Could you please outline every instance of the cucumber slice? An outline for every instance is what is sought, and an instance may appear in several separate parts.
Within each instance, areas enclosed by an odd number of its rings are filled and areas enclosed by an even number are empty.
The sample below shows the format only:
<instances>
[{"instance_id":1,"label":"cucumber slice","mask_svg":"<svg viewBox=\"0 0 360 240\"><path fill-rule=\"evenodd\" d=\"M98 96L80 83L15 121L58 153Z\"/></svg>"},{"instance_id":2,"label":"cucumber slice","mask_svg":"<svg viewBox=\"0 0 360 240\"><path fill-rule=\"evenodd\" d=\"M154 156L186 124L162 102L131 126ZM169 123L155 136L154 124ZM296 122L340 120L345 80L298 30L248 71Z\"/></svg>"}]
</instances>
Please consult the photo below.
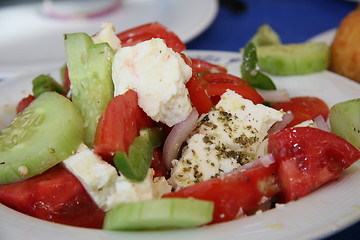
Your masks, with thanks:
<instances>
[{"instance_id":1,"label":"cucumber slice","mask_svg":"<svg viewBox=\"0 0 360 240\"><path fill-rule=\"evenodd\" d=\"M259 46L257 49L258 64L261 69L271 74L276 75L299 75L312 73L322 71L328 68L330 60L330 53L328 45L325 43L315 43L311 43L293 44L281 45L277 45Z\"/></svg>"},{"instance_id":2,"label":"cucumber slice","mask_svg":"<svg viewBox=\"0 0 360 240\"><path fill-rule=\"evenodd\" d=\"M255 47L271 45L274 45L281 44L281 41L279 35L272 29L270 25L266 24L264 24L260 26L257 32L252 38L252 39L249 41L253 43Z\"/></svg>"},{"instance_id":3,"label":"cucumber slice","mask_svg":"<svg viewBox=\"0 0 360 240\"><path fill-rule=\"evenodd\" d=\"M71 81L71 90L73 103L80 111L84 119L84 126L85 130L84 143L91 148L93 147L94 140L97 124L99 119L106 109L107 105L113 97L114 93L114 88L112 78L112 61L114 54L114 52L108 43L104 43L94 44L90 36L84 33L65 34L65 46L68 70Z\"/></svg>"},{"instance_id":4,"label":"cucumber slice","mask_svg":"<svg viewBox=\"0 0 360 240\"><path fill-rule=\"evenodd\" d=\"M331 107L330 114L329 118L331 127L331 132L343 138L360 150L360 98L338 103Z\"/></svg>"},{"instance_id":5,"label":"cucumber slice","mask_svg":"<svg viewBox=\"0 0 360 240\"><path fill-rule=\"evenodd\" d=\"M214 206L213 202L193 199L177 198L164 198L162 199L121 204L108 212L105 216L103 228L109 230L134 230L157 229L173 228L194 227L203 225L210 222L212 219L213 210Z\"/></svg>"},{"instance_id":6,"label":"cucumber slice","mask_svg":"<svg viewBox=\"0 0 360 240\"><path fill-rule=\"evenodd\" d=\"M66 98L54 92L45 92L37 98L23 111L15 118L11 125L4 129L0 133L0 184L9 183L29 178L43 172L67 158L76 151L83 138L83 120L80 114L71 102Z\"/></svg>"}]
</instances>

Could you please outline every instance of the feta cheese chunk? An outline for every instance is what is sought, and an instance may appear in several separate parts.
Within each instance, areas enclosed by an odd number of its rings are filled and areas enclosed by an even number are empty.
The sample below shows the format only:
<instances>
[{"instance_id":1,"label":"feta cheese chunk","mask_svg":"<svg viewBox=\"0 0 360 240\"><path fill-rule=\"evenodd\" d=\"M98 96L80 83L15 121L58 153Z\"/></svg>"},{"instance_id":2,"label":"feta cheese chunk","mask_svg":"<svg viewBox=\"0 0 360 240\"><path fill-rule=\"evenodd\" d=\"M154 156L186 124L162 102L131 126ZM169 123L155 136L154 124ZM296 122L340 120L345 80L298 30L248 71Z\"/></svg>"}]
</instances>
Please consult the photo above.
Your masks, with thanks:
<instances>
[{"instance_id":1,"label":"feta cheese chunk","mask_svg":"<svg viewBox=\"0 0 360 240\"><path fill-rule=\"evenodd\" d=\"M111 165L104 161L90 149L84 144L81 144L76 154L63 161L63 163L70 172L77 177L90 196L99 207L100 208L106 211L109 210L107 203L107 199L110 194L115 191L115 184L118 177L116 169Z\"/></svg>"},{"instance_id":2,"label":"feta cheese chunk","mask_svg":"<svg viewBox=\"0 0 360 240\"><path fill-rule=\"evenodd\" d=\"M144 200L148 200L160 198L164 194L171 191L171 186L167 182L164 177L156 178L153 181L154 169L149 169L148 173L145 179L141 182L133 182L126 179L125 177L121 176L118 178L115 184L115 189L114 193L109 196L107 201L107 205L110 209L121 203L130 202L135 202Z\"/></svg>"},{"instance_id":3,"label":"feta cheese chunk","mask_svg":"<svg viewBox=\"0 0 360 240\"><path fill-rule=\"evenodd\" d=\"M217 177L229 172L255 159L259 147L267 135L267 132L274 123L281 120L284 112L273 109L260 104L255 105L249 100L243 98L231 90L227 90L222 96L218 104L207 114L203 115L199 120L195 133L187 141L187 145L184 149L180 159L171 161L174 166L171 172L171 176L169 182L177 189L185 187L195 183Z\"/></svg>"},{"instance_id":4,"label":"feta cheese chunk","mask_svg":"<svg viewBox=\"0 0 360 240\"><path fill-rule=\"evenodd\" d=\"M114 95L116 96L124 93L130 89L135 90L138 94L138 104L153 120L162 122L169 126L172 126L186 119L189 115L192 109L188 91L185 85L192 75L192 69L185 62L179 54L168 48L162 39L155 38L150 40L142 42L134 46L128 47L124 47L115 54L112 67L112 71L115 90Z\"/></svg>"},{"instance_id":5,"label":"feta cheese chunk","mask_svg":"<svg viewBox=\"0 0 360 240\"><path fill-rule=\"evenodd\" d=\"M153 179L154 170L150 168L145 180L141 182L133 182L127 179L123 176L118 176L117 171L113 166L104 161L83 143L79 148L76 154L63 161L65 166L72 174L76 176L90 196L98 206L100 208L105 211L108 211L120 203L131 202L143 200L149 200L159 198L164 194L171 191L171 187L164 177L158 177Z\"/></svg>"},{"instance_id":6,"label":"feta cheese chunk","mask_svg":"<svg viewBox=\"0 0 360 240\"><path fill-rule=\"evenodd\" d=\"M120 49L121 48L121 44L120 39L116 36L115 29L112 23L106 22L102 24L101 29L100 31L95 34L92 38L94 42L94 43L98 44L97 43L107 42L114 51L116 51Z\"/></svg>"}]
</instances>

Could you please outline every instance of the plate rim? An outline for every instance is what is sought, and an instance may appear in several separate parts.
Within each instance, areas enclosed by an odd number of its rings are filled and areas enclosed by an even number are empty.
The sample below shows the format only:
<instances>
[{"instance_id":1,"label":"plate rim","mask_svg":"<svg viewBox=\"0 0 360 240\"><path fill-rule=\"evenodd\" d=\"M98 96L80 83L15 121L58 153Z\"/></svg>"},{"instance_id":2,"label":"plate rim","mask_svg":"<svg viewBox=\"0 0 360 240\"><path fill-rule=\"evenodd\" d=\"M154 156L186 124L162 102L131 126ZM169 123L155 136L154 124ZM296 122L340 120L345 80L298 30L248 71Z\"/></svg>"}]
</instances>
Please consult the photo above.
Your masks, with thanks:
<instances>
[{"instance_id":1,"label":"plate rim","mask_svg":"<svg viewBox=\"0 0 360 240\"><path fill-rule=\"evenodd\" d=\"M101 236L109 234L108 239L115 239L124 235L124 236L136 239L136 237L144 235L141 233L136 232L136 233L112 232L101 230L87 229L74 227L52 223L25 215L7 207L0 203L0 223L4 221L4 213L11 213L15 220L25 223L31 222L31 227L37 226L37 224L42 223L41 228L49 231L56 229L63 231L67 231L75 235L80 238L72 238L75 239L83 239L79 236L84 233L90 233L95 235L95 239L99 238L98 234ZM203 228L169 231L161 232L160 238L158 232L150 232L150 239L168 239L169 235L164 236L162 233L168 233L170 232L171 236L175 233L184 234L188 237L192 236L196 236L197 240L203 234L212 239L211 233L223 226L234 226L238 224L241 226L242 221L249 221L247 217L243 219L239 219L228 223L224 223L212 226L207 226ZM325 237L336 233L350 226L360 220L360 210L358 214L353 220L346 220L346 224L341 225L336 229L334 229L330 226L323 226L321 230L314 233L308 233L307 237ZM241 59L240 52L222 51L194 50L186 50L184 54L213 55L222 58L232 57ZM17 81L25 81L21 79L29 74L21 74L0 83L0 87L5 86L12 83L12 80ZM327 71L323 73L339 78L342 81L347 81L360 89L360 84L334 73ZM0 233L5 233L6 229L3 230L5 224L0 224ZM43 233L37 233L41 235L34 235L33 239L43 236ZM276 236L281 239L285 239L289 237L288 235L284 236ZM247 239L260 239L249 235ZM358 160L356 167L360 169L360 163ZM206 232L213 227L216 230L211 230L210 233ZM89 234L86 234L88 240L90 240ZM237 237L233 235L231 239L235 238ZM23 221L24 215L26 220ZM296 205L291 203L291 206ZM42 67L41 69L38 71L42 71ZM35 73L29 73L30 75ZM187 232L193 232L190 234ZM300 236L299 239L303 239Z\"/></svg>"}]
</instances>

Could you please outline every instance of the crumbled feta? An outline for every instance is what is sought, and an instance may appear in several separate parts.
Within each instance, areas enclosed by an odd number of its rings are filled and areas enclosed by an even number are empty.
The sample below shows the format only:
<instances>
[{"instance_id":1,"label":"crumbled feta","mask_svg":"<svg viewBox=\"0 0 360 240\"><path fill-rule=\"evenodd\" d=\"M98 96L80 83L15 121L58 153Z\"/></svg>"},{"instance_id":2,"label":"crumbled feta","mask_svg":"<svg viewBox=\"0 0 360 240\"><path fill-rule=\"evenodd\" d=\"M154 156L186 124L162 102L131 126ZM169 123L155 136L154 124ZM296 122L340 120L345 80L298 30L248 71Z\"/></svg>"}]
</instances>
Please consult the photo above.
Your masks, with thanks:
<instances>
[{"instance_id":1,"label":"crumbled feta","mask_svg":"<svg viewBox=\"0 0 360 240\"><path fill-rule=\"evenodd\" d=\"M84 144L81 144L76 154L63 161L63 163L70 172L77 177L87 191L90 196L99 207L104 210L109 210L106 203L108 197L115 189L115 183L118 177L116 169L111 165L104 161L90 149Z\"/></svg>"},{"instance_id":2,"label":"crumbled feta","mask_svg":"<svg viewBox=\"0 0 360 240\"><path fill-rule=\"evenodd\" d=\"M120 49L121 47L121 43L120 39L116 36L115 29L112 23L106 22L102 24L101 29L101 30L91 37L93 38L94 43L98 43L107 42L114 51L116 51Z\"/></svg>"},{"instance_id":3,"label":"crumbled feta","mask_svg":"<svg viewBox=\"0 0 360 240\"><path fill-rule=\"evenodd\" d=\"M121 176L116 180L115 189L114 193L109 196L107 200L107 205L110 209L121 203L155 199L160 198L164 194L171 191L171 186L167 182L164 177L158 178L153 179L153 175L154 173L153 169L150 169L145 179L141 182L133 182L126 179L125 177Z\"/></svg>"},{"instance_id":4,"label":"crumbled feta","mask_svg":"<svg viewBox=\"0 0 360 240\"><path fill-rule=\"evenodd\" d=\"M117 171L113 166L104 161L90 149L86 145L82 144L79 148L76 154L63 161L63 163L68 170L77 177L90 196L99 207L105 211L108 211L120 203L154 199L159 198L164 194L171 191L171 187L167 182L164 177L153 178L154 170L150 169L145 180L141 182L133 182L122 176L118 176Z\"/></svg>"},{"instance_id":5,"label":"crumbled feta","mask_svg":"<svg viewBox=\"0 0 360 240\"><path fill-rule=\"evenodd\" d=\"M251 101L243 98L231 90L227 90L221 97L219 102L209 113L204 115L200 118L195 132L187 141L187 145L184 149L180 159L172 161L173 167L169 181L177 189L188 186L197 182L223 175L254 159L257 155L259 147L265 138L270 127L276 122L282 120L283 112L265 106L261 104L254 105Z\"/></svg>"},{"instance_id":6,"label":"crumbled feta","mask_svg":"<svg viewBox=\"0 0 360 240\"><path fill-rule=\"evenodd\" d=\"M172 126L186 119L189 115L192 109L188 91L185 85L192 75L192 69L185 62L179 53L174 52L171 48L168 48L162 39L155 38L150 40L142 42L134 46L128 47L124 47L115 54L112 67L112 71L115 90L114 95L120 95L131 89L135 90L138 94L138 104L153 120L162 122L170 126Z\"/></svg>"}]
</instances>

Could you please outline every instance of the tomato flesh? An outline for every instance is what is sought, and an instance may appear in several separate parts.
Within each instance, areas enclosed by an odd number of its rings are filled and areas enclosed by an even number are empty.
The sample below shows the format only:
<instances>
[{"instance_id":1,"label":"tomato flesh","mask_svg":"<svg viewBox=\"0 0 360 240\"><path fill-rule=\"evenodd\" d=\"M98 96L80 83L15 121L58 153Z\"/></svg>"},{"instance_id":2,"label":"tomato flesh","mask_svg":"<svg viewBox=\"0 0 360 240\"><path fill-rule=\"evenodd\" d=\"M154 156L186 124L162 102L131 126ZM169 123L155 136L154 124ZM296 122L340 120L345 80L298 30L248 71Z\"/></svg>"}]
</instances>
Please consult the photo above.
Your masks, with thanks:
<instances>
[{"instance_id":1,"label":"tomato flesh","mask_svg":"<svg viewBox=\"0 0 360 240\"><path fill-rule=\"evenodd\" d=\"M319 129L308 127L298 127L296 128L287 128L269 136L268 152L272 153L278 165L278 172L279 184L281 188L281 197L282 201L286 202L297 199L306 195L328 182L337 179L341 173L343 169L348 167L360 158L360 151L343 139L333 134Z\"/></svg>"},{"instance_id":2,"label":"tomato flesh","mask_svg":"<svg viewBox=\"0 0 360 240\"><path fill-rule=\"evenodd\" d=\"M192 65L193 70L197 72L198 73L227 73L227 69L226 68L216 64L200 59L194 58L190 58Z\"/></svg>"},{"instance_id":3,"label":"tomato flesh","mask_svg":"<svg viewBox=\"0 0 360 240\"><path fill-rule=\"evenodd\" d=\"M37 218L63 224L80 227L95 228L102 228L103 221L105 213L98 208L76 177L59 164L44 173L23 181L4 185L0 185L0 202L5 205L13 209Z\"/></svg>"},{"instance_id":4,"label":"tomato flesh","mask_svg":"<svg viewBox=\"0 0 360 240\"><path fill-rule=\"evenodd\" d=\"M202 79L208 83L216 84L217 83L233 84L254 89L251 84L244 80L234 75L226 73L208 73L202 75Z\"/></svg>"},{"instance_id":5,"label":"tomato flesh","mask_svg":"<svg viewBox=\"0 0 360 240\"><path fill-rule=\"evenodd\" d=\"M33 95L28 95L28 96L22 99L17 105L16 109L16 113L18 114L24 110L35 98Z\"/></svg>"},{"instance_id":6,"label":"tomato flesh","mask_svg":"<svg viewBox=\"0 0 360 240\"><path fill-rule=\"evenodd\" d=\"M64 80L63 84L65 89L69 91L70 89L70 84L71 84L68 71L68 67L66 66L64 70Z\"/></svg>"},{"instance_id":7,"label":"tomato flesh","mask_svg":"<svg viewBox=\"0 0 360 240\"><path fill-rule=\"evenodd\" d=\"M117 151L122 151L127 153L130 145L139 134L141 127L151 127L153 123L151 118L138 106L138 100L137 93L132 90L128 90L125 94L114 97L108 105L106 111L100 119L97 128L95 136L94 151L108 161L112 161L113 154Z\"/></svg>"},{"instance_id":8,"label":"tomato flesh","mask_svg":"<svg viewBox=\"0 0 360 240\"><path fill-rule=\"evenodd\" d=\"M196 109L200 115L204 113L208 113L212 107L214 105L213 104L210 98L207 94L204 87L201 82L198 76L196 76L198 75L193 73L192 77L190 79L187 83L186 86L188 90L190 97L190 99L193 105Z\"/></svg>"},{"instance_id":9,"label":"tomato flesh","mask_svg":"<svg viewBox=\"0 0 360 240\"><path fill-rule=\"evenodd\" d=\"M171 48L177 52L181 52L187 48L177 35L158 22L153 22L136 27L132 28L117 34L117 36L120 40L123 47L136 45L138 43L155 38L160 38L164 40L167 46Z\"/></svg>"},{"instance_id":10,"label":"tomato flesh","mask_svg":"<svg viewBox=\"0 0 360 240\"><path fill-rule=\"evenodd\" d=\"M187 198L192 197L198 199L212 201L214 202L214 210L212 223L226 222L238 218L243 214L247 214L258 207L263 199L269 199L278 192L278 188L275 177L276 169L275 162L267 167L262 165L258 165L245 171L239 169L229 173L222 177L212 179L198 183L175 192L166 194L162 197L176 197Z\"/></svg>"},{"instance_id":11,"label":"tomato flesh","mask_svg":"<svg viewBox=\"0 0 360 240\"><path fill-rule=\"evenodd\" d=\"M294 97L289 100L291 101L278 103L273 106L272 107L278 110L290 111L294 114L294 119L288 124L288 128L294 126L307 120L312 120L321 114L326 121L329 115L329 108L326 103L322 100L316 97Z\"/></svg>"},{"instance_id":12,"label":"tomato flesh","mask_svg":"<svg viewBox=\"0 0 360 240\"><path fill-rule=\"evenodd\" d=\"M222 83L213 84L209 83L207 88L207 92L209 96L214 97L219 97L214 99L214 104L216 104L222 94L226 92L227 89L232 90L243 97L243 98L251 100L254 104L258 104L263 103L264 99L254 90L250 88L242 86L232 84L228 84Z\"/></svg>"}]
</instances>

